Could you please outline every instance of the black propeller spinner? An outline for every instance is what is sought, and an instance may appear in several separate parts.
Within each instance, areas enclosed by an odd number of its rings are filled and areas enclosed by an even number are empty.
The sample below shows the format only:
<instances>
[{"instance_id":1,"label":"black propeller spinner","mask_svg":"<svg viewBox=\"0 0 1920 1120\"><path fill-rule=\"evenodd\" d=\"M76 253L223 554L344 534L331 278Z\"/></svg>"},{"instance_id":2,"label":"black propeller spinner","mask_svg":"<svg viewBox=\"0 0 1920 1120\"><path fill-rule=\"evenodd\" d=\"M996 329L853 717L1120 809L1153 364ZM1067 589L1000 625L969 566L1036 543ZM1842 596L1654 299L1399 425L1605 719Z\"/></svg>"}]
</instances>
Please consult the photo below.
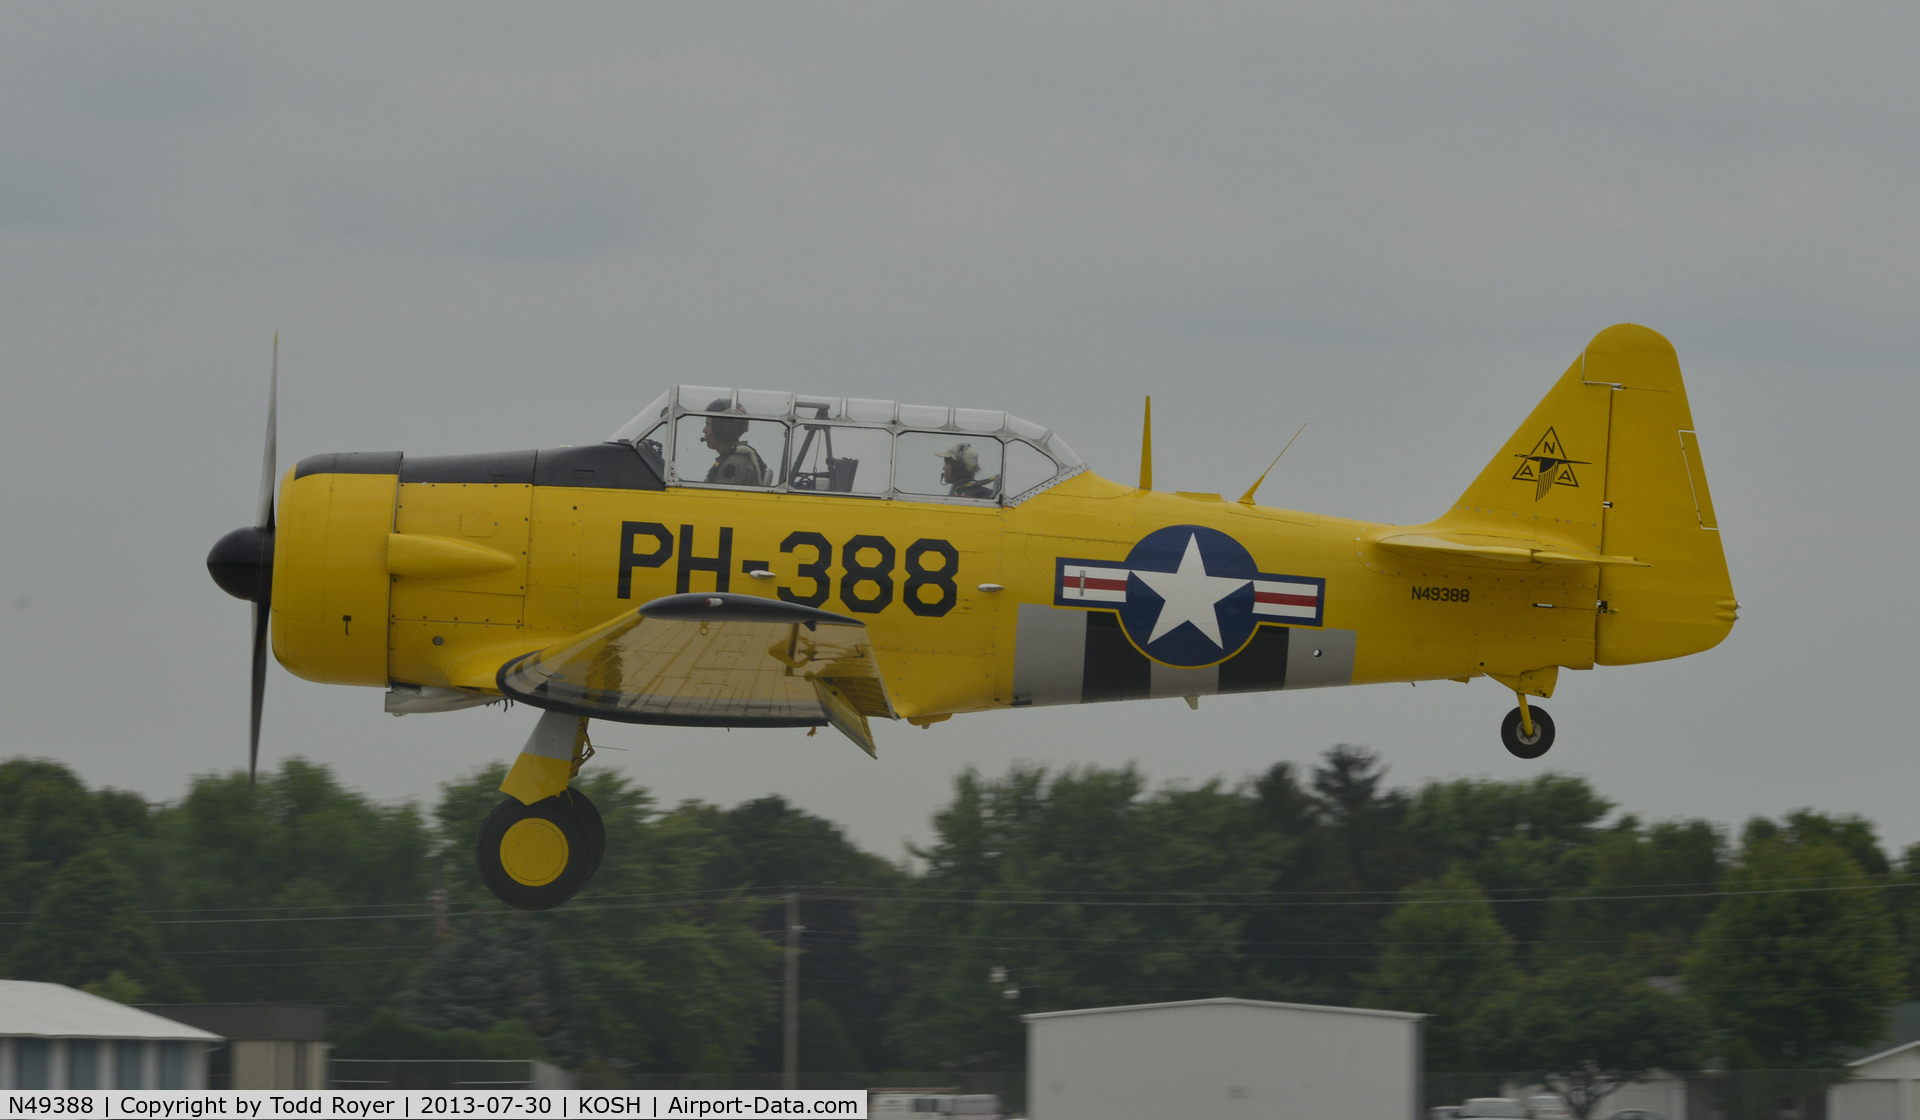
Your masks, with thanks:
<instances>
[{"instance_id":1,"label":"black propeller spinner","mask_svg":"<svg viewBox=\"0 0 1920 1120\"><path fill-rule=\"evenodd\" d=\"M232 596L253 603L249 768L249 789L255 784L266 677L268 628L270 614L275 533L274 488L276 480L277 330L274 337L263 470L255 524L226 533L213 547L206 561L211 576L218 586Z\"/></svg>"}]
</instances>

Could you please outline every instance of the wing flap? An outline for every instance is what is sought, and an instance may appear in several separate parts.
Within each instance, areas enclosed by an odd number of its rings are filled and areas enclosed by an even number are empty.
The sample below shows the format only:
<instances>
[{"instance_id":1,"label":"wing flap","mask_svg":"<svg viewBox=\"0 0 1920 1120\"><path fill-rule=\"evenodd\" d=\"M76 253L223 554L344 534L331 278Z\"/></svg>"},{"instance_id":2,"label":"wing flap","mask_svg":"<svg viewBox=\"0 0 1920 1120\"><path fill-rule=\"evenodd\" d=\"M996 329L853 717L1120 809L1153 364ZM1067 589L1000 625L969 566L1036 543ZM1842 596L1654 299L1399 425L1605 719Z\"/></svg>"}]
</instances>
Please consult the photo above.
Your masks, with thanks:
<instances>
[{"instance_id":1,"label":"wing flap","mask_svg":"<svg viewBox=\"0 0 1920 1120\"><path fill-rule=\"evenodd\" d=\"M835 726L871 754L874 748L865 718L894 716L865 628L859 620L799 605L744 594L669 595L500 667L496 682L503 694L534 706L613 721L702 726Z\"/></svg>"}]
</instances>

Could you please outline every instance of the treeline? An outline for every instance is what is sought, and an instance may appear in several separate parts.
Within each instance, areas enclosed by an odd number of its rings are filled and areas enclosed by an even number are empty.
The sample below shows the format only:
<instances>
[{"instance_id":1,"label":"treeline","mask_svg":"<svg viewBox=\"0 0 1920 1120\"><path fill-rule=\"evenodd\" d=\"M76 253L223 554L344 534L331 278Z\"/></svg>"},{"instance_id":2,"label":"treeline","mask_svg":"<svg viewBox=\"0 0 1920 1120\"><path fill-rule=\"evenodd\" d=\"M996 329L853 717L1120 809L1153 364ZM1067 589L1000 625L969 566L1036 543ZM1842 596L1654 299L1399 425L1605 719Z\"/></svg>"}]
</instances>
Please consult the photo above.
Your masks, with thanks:
<instances>
[{"instance_id":1,"label":"treeline","mask_svg":"<svg viewBox=\"0 0 1920 1120\"><path fill-rule=\"evenodd\" d=\"M1308 773L1282 763L1254 781L1152 789L1134 769L1015 769L1000 778L963 774L911 869L858 850L836 826L771 797L725 808L696 803L665 807L615 773L590 768L582 783L607 819L608 855L588 890L555 912L522 915L493 901L472 871L471 843L502 778L498 766L445 785L433 809L378 803L340 786L325 768L292 760L249 792L243 775L201 776L177 804L86 787L57 762L21 759L0 764L0 959L8 976L78 985L129 1002L286 1000L332 1007L340 1056L546 1056L601 1079L779 1068L779 971L787 892L801 894L803 1070L1016 1070L1024 1060L1023 1012L1219 996L1385 1007L1427 1012L1429 1069L1533 1071L1569 1093L1582 1112L1622 1078L1656 1068L1832 1069L1885 1032L1888 1011L1920 983L1920 844L1892 861L1865 820L1806 812L1749 822L1736 837L1704 820L1647 823L1616 809L1579 778L1550 774L1522 781L1457 780L1396 789L1368 751L1338 746Z\"/></svg>"}]
</instances>

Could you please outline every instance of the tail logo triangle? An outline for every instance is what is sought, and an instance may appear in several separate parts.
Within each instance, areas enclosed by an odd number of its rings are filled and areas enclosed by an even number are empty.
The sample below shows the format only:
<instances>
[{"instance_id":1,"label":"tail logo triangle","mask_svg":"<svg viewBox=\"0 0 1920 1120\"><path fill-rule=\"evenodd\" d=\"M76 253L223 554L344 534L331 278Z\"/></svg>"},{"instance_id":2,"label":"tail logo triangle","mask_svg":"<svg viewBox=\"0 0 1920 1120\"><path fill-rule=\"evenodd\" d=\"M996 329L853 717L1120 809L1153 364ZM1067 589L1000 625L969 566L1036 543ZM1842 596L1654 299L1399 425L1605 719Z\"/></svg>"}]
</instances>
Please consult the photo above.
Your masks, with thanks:
<instances>
[{"instance_id":1,"label":"tail logo triangle","mask_svg":"<svg viewBox=\"0 0 1920 1120\"><path fill-rule=\"evenodd\" d=\"M1550 426L1530 452L1516 455L1523 460L1512 477L1516 480L1534 482L1536 487L1535 500L1540 501L1556 485L1578 488L1579 484L1573 468L1577 465L1587 465L1590 461L1571 459L1555 430Z\"/></svg>"}]
</instances>

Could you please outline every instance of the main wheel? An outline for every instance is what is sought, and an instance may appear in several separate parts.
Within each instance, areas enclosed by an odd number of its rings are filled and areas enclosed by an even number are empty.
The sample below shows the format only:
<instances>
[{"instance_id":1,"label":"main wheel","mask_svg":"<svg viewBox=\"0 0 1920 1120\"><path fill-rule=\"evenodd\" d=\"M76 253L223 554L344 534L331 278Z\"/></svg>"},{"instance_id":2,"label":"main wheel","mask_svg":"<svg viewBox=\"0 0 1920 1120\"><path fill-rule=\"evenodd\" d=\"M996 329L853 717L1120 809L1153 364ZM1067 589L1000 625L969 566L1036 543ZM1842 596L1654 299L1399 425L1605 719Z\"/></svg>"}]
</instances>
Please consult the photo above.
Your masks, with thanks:
<instances>
[{"instance_id":1,"label":"main wheel","mask_svg":"<svg viewBox=\"0 0 1920 1120\"><path fill-rule=\"evenodd\" d=\"M600 813L595 805L582 791L570 787L559 796L578 816L586 830L589 842L591 859L586 877L591 878L603 859L606 843L605 826Z\"/></svg>"},{"instance_id":2,"label":"main wheel","mask_svg":"<svg viewBox=\"0 0 1920 1120\"><path fill-rule=\"evenodd\" d=\"M1532 736L1523 734L1521 710L1516 706L1503 720L1501 728L1501 739L1506 749L1516 757L1523 759L1535 759L1544 755L1553 745L1555 734L1554 723L1545 710L1536 706L1529 706L1529 713L1533 728Z\"/></svg>"},{"instance_id":3,"label":"main wheel","mask_svg":"<svg viewBox=\"0 0 1920 1120\"><path fill-rule=\"evenodd\" d=\"M557 795L528 806L511 797L497 805L482 825L476 844L476 861L483 881L500 900L521 910L546 910L571 899L591 874L597 861L594 844L583 815Z\"/></svg>"}]
</instances>

